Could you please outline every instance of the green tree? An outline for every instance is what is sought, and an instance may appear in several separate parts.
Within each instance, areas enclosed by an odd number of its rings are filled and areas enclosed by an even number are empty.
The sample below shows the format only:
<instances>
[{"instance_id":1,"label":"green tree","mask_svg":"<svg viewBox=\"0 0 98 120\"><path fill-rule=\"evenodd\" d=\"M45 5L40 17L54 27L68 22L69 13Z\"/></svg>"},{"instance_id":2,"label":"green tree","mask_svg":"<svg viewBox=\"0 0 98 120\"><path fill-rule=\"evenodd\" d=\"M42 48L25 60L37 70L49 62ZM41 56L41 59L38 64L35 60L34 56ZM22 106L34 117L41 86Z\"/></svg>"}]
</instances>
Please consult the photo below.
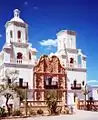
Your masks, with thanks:
<instances>
[{"instance_id":1,"label":"green tree","mask_svg":"<svg viewBox=\"0 0 98 120\"><path fill-rule=\"evenodd\" d=\"M57 114L57 107L58 109L57 102L58 104L57 99L57 95L56 91L52 90L48 91L46 99L46 103L50 114Z\"/></svg>"},{"instance_id":2,"label":"green tree","mask_svg":"<svg viewBox=\"0 0 98 120\"><path fill-rule=\"evenodd\" d=\"M86 102L88 94L92 91L90 91L88 90L87 85L87 83L82 90L84 97L84 108L86 111Z\"/></svg>"},{"instance_id":3,"label":"green tree","mask_svg":"<svg viewBox=\"0 0 98 120\"><path fill-rule=\"evenodd\" d=\"M12 91L16 92L16 93L20 99L21 100L23 100L25 96L24 93L25 92L21 89L17 88L16 84L15 86L15 81L17 80L19 72L16 70L11 70L7 69L5 72L5 77L1 77L3 82L4 82L4 83L0 85L0 93L5 97L6 101L6 103L5 103L7 108L8 114L9 116L10 114L10 108L8 104L9 100L12 99L13 99L13 94L12 94L7 91ZM9 79L11 79L11 83L9 85L8 80Z\"/></svg>"}]
</instances>

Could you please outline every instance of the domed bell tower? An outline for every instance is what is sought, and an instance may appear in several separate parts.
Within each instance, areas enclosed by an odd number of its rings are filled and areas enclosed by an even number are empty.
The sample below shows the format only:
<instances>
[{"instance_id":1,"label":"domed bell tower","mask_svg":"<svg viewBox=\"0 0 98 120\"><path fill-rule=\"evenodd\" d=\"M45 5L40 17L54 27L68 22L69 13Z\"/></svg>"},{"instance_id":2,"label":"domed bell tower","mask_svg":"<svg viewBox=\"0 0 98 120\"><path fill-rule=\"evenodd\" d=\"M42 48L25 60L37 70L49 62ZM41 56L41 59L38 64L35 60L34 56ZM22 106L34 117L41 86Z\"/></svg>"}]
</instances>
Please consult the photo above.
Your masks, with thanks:
<instances>
[{"instance_id":1,"label":"domed bell tower","mask_svg":"<svg viewBox=\"0 0 98 120\"><path fill-rule=\"evenodd\" d=\"M28 42L28 26L20 17L20 11L17 9L15 9L14 12L14 17L9 21L7 21L5 26L6 28L6 43L12 43L10 42L17 43L24 43L24 44Z\"/></svg>"}]
</instances>

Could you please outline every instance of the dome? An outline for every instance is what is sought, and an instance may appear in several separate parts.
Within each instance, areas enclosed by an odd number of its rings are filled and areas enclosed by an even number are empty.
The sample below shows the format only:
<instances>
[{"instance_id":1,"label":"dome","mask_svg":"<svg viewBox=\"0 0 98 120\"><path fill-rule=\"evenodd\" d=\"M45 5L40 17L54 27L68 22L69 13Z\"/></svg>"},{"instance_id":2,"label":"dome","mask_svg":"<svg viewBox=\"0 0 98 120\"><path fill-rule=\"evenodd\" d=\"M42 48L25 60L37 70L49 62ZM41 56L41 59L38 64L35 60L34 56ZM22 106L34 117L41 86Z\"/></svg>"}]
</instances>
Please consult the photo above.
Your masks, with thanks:
<instances>
[{"instance_id":1,"label":"dome","mask_svg":"<svg viewBox=\"0 0 98 120\"><path fill-rule=\"evenodd\" d=\"M24 23L24 21L20 18L15 17L10 20L12 23L13 21L18 22Z\"/></svg>"},{"instance_id":2,"label":"dome","mask_svg":"<svg viewBox=\"0 0 98 120\"><path fill-rule=\"evenodd\" d=\"M24 23L24 21L20 18L19 14L20 16L20 11L17 9L15 9L14 12L14 17L9 21L11 22L15 22L13 21L18 22Z\"/></svg>"}]
</instances>

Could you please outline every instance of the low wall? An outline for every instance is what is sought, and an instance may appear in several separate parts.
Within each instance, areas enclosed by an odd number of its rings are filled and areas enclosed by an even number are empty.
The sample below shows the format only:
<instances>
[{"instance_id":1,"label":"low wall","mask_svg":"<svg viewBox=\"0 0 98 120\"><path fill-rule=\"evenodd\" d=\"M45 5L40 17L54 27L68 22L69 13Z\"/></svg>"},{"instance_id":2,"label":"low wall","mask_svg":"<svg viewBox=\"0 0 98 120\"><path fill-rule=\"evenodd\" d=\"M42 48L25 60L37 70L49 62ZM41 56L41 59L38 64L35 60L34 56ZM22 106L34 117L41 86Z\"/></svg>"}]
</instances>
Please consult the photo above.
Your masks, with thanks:
<instances>
[{"instance_id":1,"label":"low wall","mask_svg":"<svg viewBox=\"0 0 98 120\"><path fill-rule=\"evenodd\" d=\"M98 100L92 100L94 101L87 100L86 102L82 100L80 101L78 101L77 108L81 110L85 109L86 106L86 108L90 106L91 107L96 108L97 111L98 109Z\"/></svg>"},{"instance_id":2,"label":"low wall","mask_svg":"<svg viewBox=\"0 0 98 120\"><path fill-rule=\"evenodd\" d=\"M44 112L44 114L48 114L48 109L46 103L45 105L45 101L27 101L27 110L29 115L30 110L34 110L36 113L38 109L42 109ZM25 109L26 108L25 104L26 106L25 101L24 101L20 103L20 109L23 114L25 114ZM62 102L58 101L58 107L61 107L61 103Z\"/></svg>"}]
</instances>

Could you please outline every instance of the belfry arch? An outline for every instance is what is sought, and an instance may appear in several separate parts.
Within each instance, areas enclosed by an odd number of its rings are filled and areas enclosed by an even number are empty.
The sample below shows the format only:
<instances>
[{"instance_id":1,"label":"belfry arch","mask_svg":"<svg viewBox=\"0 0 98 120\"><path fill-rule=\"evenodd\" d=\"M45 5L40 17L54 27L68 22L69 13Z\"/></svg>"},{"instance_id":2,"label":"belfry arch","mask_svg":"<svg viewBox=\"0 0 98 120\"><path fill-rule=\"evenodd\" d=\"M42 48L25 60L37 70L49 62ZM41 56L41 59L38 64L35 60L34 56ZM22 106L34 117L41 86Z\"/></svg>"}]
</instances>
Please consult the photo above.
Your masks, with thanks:
<instances>
[{"instance_id":1,"label":"belfry arch","mask_svg":"<svg viewBox=\"0 0 98 120\"><path fill-rule=\"evenodd\" d=\"M56 56L48 57L47 55L43 55L39 60L37 65L34 68L33 83L34 93L33 97L34 101L45 101L45 97L48 90L53 90L57 91L58 101L60 101L64 104L67 104L67 79L66 75L67 76L65 68L60 64L60 61L58 57Z\"/></svg>"}]
</instances>

